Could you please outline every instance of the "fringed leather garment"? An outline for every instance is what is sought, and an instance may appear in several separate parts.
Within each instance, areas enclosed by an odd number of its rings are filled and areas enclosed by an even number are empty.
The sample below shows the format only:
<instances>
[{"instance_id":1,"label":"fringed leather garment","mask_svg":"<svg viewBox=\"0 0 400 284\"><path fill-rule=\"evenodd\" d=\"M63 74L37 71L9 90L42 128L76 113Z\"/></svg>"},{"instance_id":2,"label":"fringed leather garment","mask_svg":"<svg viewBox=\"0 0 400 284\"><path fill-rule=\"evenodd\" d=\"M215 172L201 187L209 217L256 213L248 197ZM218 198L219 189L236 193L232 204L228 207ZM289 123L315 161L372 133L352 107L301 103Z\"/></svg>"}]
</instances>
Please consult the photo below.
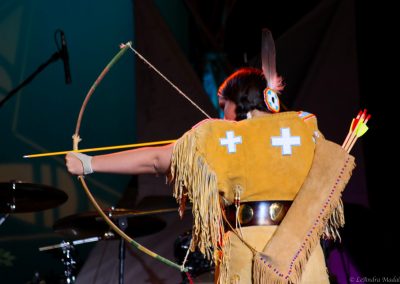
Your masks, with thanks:
<instances>
[{"instance_id":1,"label":"fringed leather garment","mask_svg":"<svg viewBox=\"0 0 400 284\"><path fill-rule=\"evenodd\" d=\"M174 195L180 204L182 214L187 199L191 202L194 219L191 248L192 252L196 247L210 259L214 260L218 267L217 283L328 283L324 257L318 241L323 236L334 238L338 236L337 228L344 225L341 195L354 167L354 158L348 154L338 145L324 139L318 130L315 116L304 112L284 112L236 122L223 120L205 120L183 135L175 144L171 164L171 180L174 184ZM223 207L234 203L235 197L239 194L241 202L271 200L293 200L293 203L279 226L254 226L235 229L236 233L226 230L223 219Z\"/></svg>"}]
</instances>

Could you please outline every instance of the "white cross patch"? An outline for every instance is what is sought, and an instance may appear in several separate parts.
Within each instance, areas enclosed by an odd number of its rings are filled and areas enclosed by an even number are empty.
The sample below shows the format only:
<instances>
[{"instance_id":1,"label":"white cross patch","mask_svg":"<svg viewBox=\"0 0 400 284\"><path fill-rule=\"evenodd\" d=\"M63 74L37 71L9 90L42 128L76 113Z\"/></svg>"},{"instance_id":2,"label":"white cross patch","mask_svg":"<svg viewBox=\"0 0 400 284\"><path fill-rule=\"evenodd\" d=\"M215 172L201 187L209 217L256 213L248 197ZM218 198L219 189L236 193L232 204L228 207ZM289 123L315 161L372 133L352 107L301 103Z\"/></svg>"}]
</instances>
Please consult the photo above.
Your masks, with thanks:
<instances>
[{"instance_id":1,"label":"white cross patch","mask_svg":"<svg viewBox=\"0 0 400 284\"><path fill-rule=\"evenodd\" d=\"M220 144L223 146L227 146L228 152L229 153L235 153L236 151L236 144L241 144L242 142L242 137L240 136L234 136L234 131L226 131L226 138L220 138Z\"/></svg>"},{"instance_id":2,"label":"white cross patch","mask_svg":"<svg viewBox=\"0 0 400 284\"><path fill-rule=\"evenodd\" d=\"M301 141L300 136L291 136L290 129L291 128L282 128L280 129L281 133L281 136L275 136L271 137L271 140L272 146L278 146L282 147L282 155L292 155L292 146L299 146L301 145Z\"/></svg>"}]
</instances>

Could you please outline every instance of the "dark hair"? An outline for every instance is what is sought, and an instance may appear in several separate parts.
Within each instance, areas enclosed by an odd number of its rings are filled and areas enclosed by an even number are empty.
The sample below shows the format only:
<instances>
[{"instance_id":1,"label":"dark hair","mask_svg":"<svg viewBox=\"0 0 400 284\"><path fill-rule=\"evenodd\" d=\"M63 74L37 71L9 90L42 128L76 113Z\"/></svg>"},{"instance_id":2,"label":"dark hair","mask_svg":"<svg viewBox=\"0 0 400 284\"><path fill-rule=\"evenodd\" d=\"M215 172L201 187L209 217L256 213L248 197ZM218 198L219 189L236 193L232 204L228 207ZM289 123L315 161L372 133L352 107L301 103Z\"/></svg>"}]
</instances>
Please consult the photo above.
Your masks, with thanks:
<instances>
[{"instance_id":1,"label":"dark hair","mask_svg":"<svg viewBox=\"0 0 400 284\"><path fill-rule=\"evenodd\" d=\"M218 95L235 103L236 107L236 121L246 119L248 112L255 109L262 111L270 112L265 105L263 92L267 85L266 80L261 69L246 67L238 70L228 77L221 85L218 91Z\"/></svg>"}]
</instances>

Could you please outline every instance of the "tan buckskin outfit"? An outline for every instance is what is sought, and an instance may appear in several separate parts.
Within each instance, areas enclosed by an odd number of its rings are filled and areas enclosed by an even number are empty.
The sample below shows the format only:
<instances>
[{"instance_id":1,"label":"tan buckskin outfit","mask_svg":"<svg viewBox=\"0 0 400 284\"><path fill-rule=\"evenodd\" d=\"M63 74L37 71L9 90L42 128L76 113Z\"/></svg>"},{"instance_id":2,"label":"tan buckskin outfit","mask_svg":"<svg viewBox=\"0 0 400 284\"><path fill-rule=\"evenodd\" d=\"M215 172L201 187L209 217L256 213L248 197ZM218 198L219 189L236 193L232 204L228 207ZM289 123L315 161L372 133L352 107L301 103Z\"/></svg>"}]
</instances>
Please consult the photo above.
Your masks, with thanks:
<instances>
[{"instance_id":1,"label":"tan buckskin outfit","mask_svg":"<svg viewBox=\"0 0 400 284\"><path fill-rule=\"evenodd\" d=\"M340 197L354 166L354 158L345 152L340 146L324 139L318 131L315 116L302 112L284 112L240 121L206 120L189 131L175 143L171 166L171 179L174 183L174 195L180 203L182 210L188 198L192 204L192 210L194 219L191 248L193 250L197 247L217 264L219 272L216 282L221 283L329 283L323 254L319 242L321 236L336 237L338 227L344 224L342 205ZM254 202L267 200L284 201L294 201L279 226L241 226L240 222L232 224L236 228L236 234L228 229L223 218L224 206L235 204L240 205L250 201Z\"/></svg>"}]
</instances>

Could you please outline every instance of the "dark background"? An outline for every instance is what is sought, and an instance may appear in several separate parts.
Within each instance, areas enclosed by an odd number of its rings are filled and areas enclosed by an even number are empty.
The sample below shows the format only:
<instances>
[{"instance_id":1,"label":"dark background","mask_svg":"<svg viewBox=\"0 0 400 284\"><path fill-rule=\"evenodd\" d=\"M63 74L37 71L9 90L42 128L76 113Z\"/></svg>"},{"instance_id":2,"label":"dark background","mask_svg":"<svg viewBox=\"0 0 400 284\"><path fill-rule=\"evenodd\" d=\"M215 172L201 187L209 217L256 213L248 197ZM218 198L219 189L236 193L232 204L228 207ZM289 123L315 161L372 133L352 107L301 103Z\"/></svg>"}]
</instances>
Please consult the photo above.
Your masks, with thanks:
<instances>
[{"instance_id":1,"label":"dark background","mask_svg":"<svg viewBox=\"0 0 400 284\"><path fill-rule=\"evenodd\" d=\"M380 2L368 1L236 1L226 25L221 42L229 62L234 66L243 65L243 54L247 53L248 58L258 57L260 42L259 30L267 26L273 33L277 41L278 72L288 72L290 76L291 62L282 58L296 53L297 41L310 41L309 50L313 47L313 38L308 37L312 31L320 30L327 35L334 29L329 30L340 5L354 3L354 18L344 12L338 20L349 26L337 31L337 39L343 41L349 40L344 31L351 32L351 24L354 20L355 60L337 70L334 65L322 76L331 78L331 84L322 86L328 93L330 89L344 93L353 86L346 78L346 72L354 62L357 70L355 77L358 81L359 108L367 108L372 117L369 123L370 131L362 138L359 147L364 158L367 200L360 195L353 198L348 191L345 199L346 225L343 231L343 241L339 248L348 250L363 276L380 276L399 275L399 270L394 260L399 252L398 239L395 232L399 215L397 208L397 184L395 180L398 170L397 162L399 157L396 140L390 137L396 132L397 98L396 90L397 74L396 67L398 46L395 42L397 19L387 1ZM310 69L304 68L295 78L283 75L288 84L282 99L290 109L300 106L307 110L314 108L322 121L329 112L329 119L339 123L335 127L340 128L348 118L342 120L341 116L346 115L347 108L342 105L351 104L354 97L330 93L340 101L339 105L331 104L331 110L324 113L318 113L320 101L305 105L295 99L302 86L299 82L296 86L290 85L290 78L294 81L304 80L305 75ZM340 142L340 135L333 129L335 125L323 122L320 126L327 137ZM341 51L337 49L338 57L336 62L340 61ZM328 5L327 12L319 7ZM281 41L292 45L283 47ZM294 39L292 43L286 38L290 36ZM300 35L294 35L293 30L297 31ZM309 31L304 32L300 26ZM311 22L309 25L305 18Z\"/></svg>"},{"instance_id":2,"label":"dark background","mask_svg":"<svg viewBox=\"0 0 400 284\"><path fill-rule=\"evenodd\" d=\"M175 83L215 118L218 114L212 103L214 97L204 91L204 73L211 68L215 86L238 67L259 64L260 32L265 26L271 30L276 40L278 72L285 78L286 88L281 98L288 109L300 109L316 113L321 130L327 138L339 143L343 141L351 119L360 109L367 108L372 117L369 123L370 130L357 143L352 153L356 157L357 167L344 194L346 222L341 243L327 244L327 252L339 252L329 265L338 273L332 276L332 282L347 283L352 276L376 278L399 276L397 264L398 240L395 233L398 222L397 198L398 144L396 139L397 89L397 16L394 8L385 2L342 0L270 1L215 1L119 1L112 4L107 1L88 1L84 3L53 3L49 0L34 4L21 1L4 1L0 6L0 80L0 98L14 88L54 51L53 31L61 27L67 34L73 84L65 86L62 61L52 65L0 110L0 170L1 181L15 179L51 185L68 193L69 201L60 207L42 212L10 216L0 228L0 248L16 257L11 267L0 264L0 277L7 283L28 283L37 270L50 282L63 272L58 257L36 252L38 247L60 242L63 238L52 232L52 224L60 218L92 209L77 182L66 173L62 159L21 160L21 155L33 152L52 151L69 148L77 112L87 89L117 49L118 44L132 38L136 47ZM82 131L85 139L82 148L176 138L204 117L140 61L129 55L114 67L91 102ZM137 208L146 196L161 195L165 198L170 193L162 178L95 175L87 180L105 207L116 205L127 208ZM116 274L116 249L116 243L106 243L79 247L83 269L82 283L111 283L107 276ZM135 278L136 283L176 283L180 278L179 273L172 271L142 255L131 252L127 260L126 282ZM190 219L180 220L169 216L160 216L167 221L167 227L158 234L139 239L173 259L173 243L177 236L190 228ZM169 200L154 204L152 208L171 207ZM109 261L96 262L105 251L109 252ZM103 277L91 278L94 269Z\"/></svg>"}]
</instances>

